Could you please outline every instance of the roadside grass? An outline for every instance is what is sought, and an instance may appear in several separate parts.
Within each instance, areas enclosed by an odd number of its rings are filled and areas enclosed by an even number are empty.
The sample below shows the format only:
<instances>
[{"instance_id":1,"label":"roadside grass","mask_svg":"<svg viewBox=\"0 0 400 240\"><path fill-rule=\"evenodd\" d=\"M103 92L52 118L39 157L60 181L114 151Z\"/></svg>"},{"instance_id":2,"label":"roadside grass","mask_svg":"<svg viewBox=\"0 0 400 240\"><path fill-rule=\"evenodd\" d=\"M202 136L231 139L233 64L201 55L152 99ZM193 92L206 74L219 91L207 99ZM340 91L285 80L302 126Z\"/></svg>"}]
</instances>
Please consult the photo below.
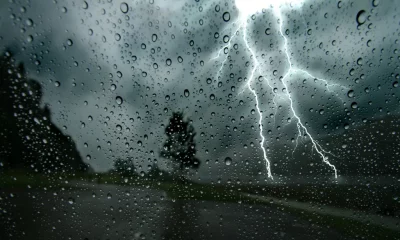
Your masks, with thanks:
<instances>
[{"instance_id":1,"label":"roadside grass","mask_svg":"<svg viewBox=\"0 0 400 240\"><path fill-rule=\"evenodd\" d=\"M59 187L63 183L57 179L56 176L50 175L40 174L34 173L28 172L30 173L19 171L13 171L11 172L4 172L0 173L0 188L12 188L16 189L37 188L45 187L50 188L55 187Z\"/></svg>"}]
</instances>

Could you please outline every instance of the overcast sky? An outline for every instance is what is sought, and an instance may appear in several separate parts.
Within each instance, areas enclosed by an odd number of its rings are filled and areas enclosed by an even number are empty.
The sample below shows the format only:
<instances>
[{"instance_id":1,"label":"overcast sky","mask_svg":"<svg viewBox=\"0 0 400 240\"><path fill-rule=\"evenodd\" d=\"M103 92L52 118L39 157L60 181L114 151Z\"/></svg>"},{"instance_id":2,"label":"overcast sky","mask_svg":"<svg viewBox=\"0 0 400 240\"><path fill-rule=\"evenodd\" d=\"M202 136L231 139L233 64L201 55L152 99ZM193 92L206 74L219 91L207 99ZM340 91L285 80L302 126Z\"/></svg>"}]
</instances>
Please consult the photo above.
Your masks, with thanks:
<instances>
[{"instance_id":1,"label":"overcast sky","mask_svg":"<svg viewBox=\"0 0 400 240\"><path fill-rule=\"evenodd\" d=\"M280 160L274 150L275 146L286 144L291 148L295 147L297 128L282 81L289 67L282 37L279 32L279 18L277 11L281 13L282 29L288 41L290 60L296 68L307 70L312 75L333 84L327 88L324 81L314 79L300 72L291 75L286 79L296 112L315 139L343 131L345 123L357 128L364 119L399 114L399 88L394 86L399 77L399 1L306 1L299 4L267 7L245 17L232 1L178 1L156 0L134 1L103 0L93 1L16 1L0 2L1 48L11 48L17 59L25 63L29 77L38 80L44 88L43 104L48 104L52 112L53 122L74 139L82 156L95 170L102 171L109 169L116 158L133 157L137 166L145 171L156 159L160 167L165 168L166 163L158 154L165 138L164 129L173 111L182 110L192 121L197 134L198 157L203 163L199 171L204 178L223 173L243 173L244 166L249 167L248 175L265 171L260 144L259 129L255 98L246 85L257 58L258 66L251 87L256 91L263 116L263 130L266 140L267 153L274 166L279 166ZM223 160L227 157L233 158L233 166L226 167ZM228 59L221 68L226 55L223 51L215 58L223 47L227 47ZM249 50L244 41L244 35L255 56ZM223 40L232 39L229 45ZM268 78L272 89L266 83ZM341 149L327 149L336 152Z\"/></svg>"}]
</instances>

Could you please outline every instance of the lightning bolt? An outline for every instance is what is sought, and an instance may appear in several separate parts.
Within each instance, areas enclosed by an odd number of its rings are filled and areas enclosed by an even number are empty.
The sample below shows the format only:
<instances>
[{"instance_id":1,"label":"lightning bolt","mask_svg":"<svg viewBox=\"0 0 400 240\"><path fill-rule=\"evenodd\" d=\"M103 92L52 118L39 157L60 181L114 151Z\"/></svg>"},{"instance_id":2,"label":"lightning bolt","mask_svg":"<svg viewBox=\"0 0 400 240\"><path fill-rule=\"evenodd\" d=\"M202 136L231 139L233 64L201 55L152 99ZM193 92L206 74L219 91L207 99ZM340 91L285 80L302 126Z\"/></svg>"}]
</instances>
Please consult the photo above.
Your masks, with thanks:
<instances>
[{"instance_id":1,"label":"lightning bolt","mask_svg":"<svg viewBox=\"0 0 400 240\"><path fill-rule=\"evenodd\" d=\"M283 19L280 6L284 4L283 1L279 7L277 4L268 6L273 9L276 17L279 23L279 33L283 41L283 47L286 57L289 66L281 80L285 90L284 95L288 101L290 110L292 115L290 119L295 119L298 133L296 140L296 144L293 150L292 156L298 145L298 140L305 135L311 140L312 146L312 151L316 151L324 163L328 165L334 172L335 179L337 176L337 170L335 166L329 162L327 154L334 156L331 152L325 150L313 137L303 122L300 116L295 109L293 97L290 90L287 82L287 78L292 75L301 73L310 78L323 83L327 91L331 93L336 93L331 89L335 88L348 89L340 84L332 83L325 79L316 77L304 69L294 67L290 57L287 37L282 33ZM263 158L265 162L266 170L268 177L273 179L271 171L271 163L267 156L267 152L264 146L266 142L266 139L263 133L263 112L260 108L259 97L252 85L255 73L257 71L270 88L273 95L273 103L275 108L274 123L275 125L275 117L277 113L277 106L276 99L277 95L269 79L265 78L261 72L261 66L253 49L250 45L247 34L248 28L247 18L251 15L248 8L244 12L240 11L249 6L253 7L251 3L237 2L237 6L240 12L238 20L233 23L238 25L228 43L220 49L215 57L211 58L212 61L220 58L221 54L224 49L230 49L231 43L241 29L243 33L243 41L253 60L252 68L248 75L246 83L242 86L242 90L238 92L241 94L246 90L245 86L251 92L254 97L255 103L259 118L258 122L259 128L259 135L261 139L260 144L263 154ZM223 69L229 54L226 54L217 73L217 80ZM261 5L265 7L265 3L257 0L260 5L260 9L252 9L252 11L262 9ZM337 93L334 95L344 102Z\"/></svg>"},{"instance_id":2,"label":"lightning bolt","mask_svg":"<svg viewBox=\"0 0 400 240\"><path fill-rule=\"evenodd\" d=\"M261 138L260 146L262 150L263 154L263 157L265 161L266 165L267 174L269 178L273 179L271 172L270 162L267 156L265 146L264 148L265 138L263 134L263 126L262 122L263 116L262 112L259 107L259 105L258 96L256 92L251 86L252 81L254 78L254 74L257 69L259 65L259 63L254 52L250 46L249 45L247 39L247 22L248 21L244 20L244 24L243 39L247 48L250 52L254 60L254 65L249 77L246 83L247 86L250 91L254 96L254 98L256 102L256 108L259 115L259 134ZM269 80L268 83L269 85Z\"/></svg>"},{"instance_id":3,"label":"lightning bolt","mask_svg":"<svg viewBox=\"0 0 400 240\"><path fill-rule=\"evenodd\" d=\"M286 90L286 94L289 100L290 104L291 111L294 117L297 121L297 125L298 131L299 136L302 136L302 131L309 137L315 150L320 156L322 159L322 161L332 168L334 172L335 178L337 178L337 170L335 166L329 162L328 157L325 155L330 152L325 151L320 145L312 136L302 122L294 107L293 99L290 93L290 90L286 81L286 79L292 72L294 73L299 71L313 78L316 78L306 71L301 69L294 68L292 63L290 59L288 45L288 40L285 36L282 31L283 20L282 15L280 10L276 10L279 20L279 32L284 40L284 49L287 59L288 65L289 63L289 68L285 74L282 79L282 83ZM322 79L320 80L325 82L326 86L330 86L326 80ZM296 146L297 148L297 141Z\"/></svg>"},{"instance_id":4,"label":"lightning bolt","mask_svg":"<svg viewBox=\"0 0 400 240\"><path fill-rule=\"evenodd\" d=\"M220 56L222 51L226 48L229 50L231 43L237 34L238 30L239 31L243 24L241 23L234 32L232 37L230 37L230 38L226 45L221 48L218 52L216 56L210 59L210 61L213 60L218 59ZM217 73L216 79L218 80L219 76L222 71L225 64L227 60L229 55L227 53ZM232 24L234 25L237 21Z\"/></svg>"}]
</instances>

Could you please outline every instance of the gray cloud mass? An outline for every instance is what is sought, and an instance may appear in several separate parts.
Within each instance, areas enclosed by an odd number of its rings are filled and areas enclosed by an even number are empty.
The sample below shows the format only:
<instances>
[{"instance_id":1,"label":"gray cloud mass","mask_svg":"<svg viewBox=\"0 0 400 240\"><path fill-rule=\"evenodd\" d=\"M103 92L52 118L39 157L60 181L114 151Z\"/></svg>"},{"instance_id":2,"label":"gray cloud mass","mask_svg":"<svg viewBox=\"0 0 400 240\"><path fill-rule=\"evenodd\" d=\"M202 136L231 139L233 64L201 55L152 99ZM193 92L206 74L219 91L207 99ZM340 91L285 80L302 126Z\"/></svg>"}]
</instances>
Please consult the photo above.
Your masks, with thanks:
<instances>
[{"instance_id":1,"label":"gray cloud mass","mask_svg":"<svg viewBox=\"0 0 400 240\"><path fill-rule=\"evenodd\" d=\"M118 157L133 157L144 172L155 160L162 169L167 167L166 161L159 157L159 151L165 138L164 129L173 111L182 110L192 121L197 134L198 157L202 162L197 178L254 178L254 174L265 177L264 162L259 144L258 115L255 109L254 97L245 86L256 57L260 64L260 72L256 71L252 86L257 92L263 114L263 127L268 155L272 162L272 172L284 173L289 171L284 162L290 162L291 154L282 153L282 147L291 153L297 137L297 129L281 79L289 67L284 50L277 17L272 9L264 9L247 18L247 40L257 56L251 56L243 40L242 29L234 37L239 12L233 1L172 1L160 0L126 1L129 7L127 14L121 11L121 5L125 1L111 0L86 1L32 1L28 3L16 0L0 3L1 47L12 49L18 60L24 62L30 77L39 81L44 89L43 103L50 106L54 123L74 139L83 158L97 171L107 171ZM345 124L353 128L363 124L362 120L399 114L399 89L392 86L398 79L399 2L395 1L381 1L377 7L369 1L306 1L299 7L282 6L283 28L287 38L290 57L294 66L307 70L315 76L336 84L328 90L324 82L313 79L301 73L289 77L289 90L293 97L296 110L316 139L342 132ZM225 46L224 35L234 38L228 51L228 59L219 73L225 54L215 60L211 60ZM359 27L356 17L360 10L365 10L364 22ZM222 161L229 155L235 163L227 168ZM261 74L272 83L273 90L260 78ZM225 12L230 12L230 20L226 23L222 17ZM341 149L332 149L327 149L340 155ZM116 97L124 99L122 104L117 104ZM185 88L190 92L189 96L184 95ZM357 108L352 108L352 103L357 103ZM350 89L355 96L349 97ZM327 175L332 173L326 167Z\"/></svg>"}]
</instances>

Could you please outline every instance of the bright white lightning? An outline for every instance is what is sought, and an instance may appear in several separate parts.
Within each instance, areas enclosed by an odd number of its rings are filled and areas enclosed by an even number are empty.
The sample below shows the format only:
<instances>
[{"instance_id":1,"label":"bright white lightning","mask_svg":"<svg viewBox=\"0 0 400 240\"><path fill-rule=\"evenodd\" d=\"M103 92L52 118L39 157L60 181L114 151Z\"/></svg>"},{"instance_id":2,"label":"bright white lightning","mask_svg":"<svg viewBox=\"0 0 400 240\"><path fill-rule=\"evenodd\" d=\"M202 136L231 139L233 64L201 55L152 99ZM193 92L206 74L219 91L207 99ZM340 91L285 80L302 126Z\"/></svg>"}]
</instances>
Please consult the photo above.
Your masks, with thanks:
<instances>
[{"instance_id":1,"label":"bright white lightning","mask_svg":"<svg viewBox=\"0 0 400 240\"><path fill-rule=\"evenodd\" d=\"M248 44L247 39L247 21L245 20L244 19L245 23L244 24L243 39L247 48L250 52L254 60L254 65L246 84L248 88L252 93L254 96L256 103L256 108L259 115L259 134L261 138L260 146L263 152L263 156L266 163L266 168L268 177L272 179L273 179L271 172L270 162L267 156L265 147L264 146L265 138L263 134L263 126L262 121L263 117L262 112L259 107L258 95L257 94L254 89L251 88L251 84L254 77L254 73L258 67L259 65L258 61L255 54L252 49Z\"/></svg>"},{"instance_id":2,"label":"bright white lightning","mask_svg":"<svg viewBox=\"0 0 400 240\"><path fill-rule=\"evenodd\" d=\"M225 48L229 49L231 45L231 42L235 37L242 26L242 24L241 22L236 30L235 30L233 35L229 40L226 45L219 50L216 56L209 60L214 60L219 58L221 53ZM226 54L226 55L222 63L221 62L221 67L219 69L217 73L216 79L220 78L219 77L220 72L222 71L226 61L227 61L228 57L228 54ZM236 22L232 23L235 24L235 23Z\"/></svg>"},{"instance_id":3,"label":"bright white lightning","mask_svg":"<svg viewBox=\"0 0 400 240\"><path fill-rule=\"evenodd\" d=\"M312 143L313 147L320 156L325 164L331 167L334 171L335 178L337 178L337 170L335 166L328 161L328 157L325 155L330 152L326 152L312 136L302 122L295 109L293 105L293 100L290 91L286 82L286 78L293 72L299 71L305 73L309 76L314 77L306 71L301 69L294 68L290 58L288 47L288 41L282 31L283 19L280 10L276 10L279 20L279 34L283 37L284 41L284 50L289 64L289 68L286 73L282 78L282 82L286 90L286 94L290 102L290 107L293 115L297 121L298 132L299 136L302 136L302 129L310 139ZM323 81L327 84L327 80L321 80ZM297 139L296 141L296 148L297 146Z\"/></svg>"},{"instance_id":4,"label":"bright white lightning","mask_svg":"<svg viewBox=\"0 0 400 240\"><path fill-rule=\"evenodd\" d=\"M308 136L312 143L312 150L315 150L322 159L323 162L333 169L335 177L337 179L337 171L335 166L328 161L328 157L326 155L331 153L324 150L318 142L313 138L297 113L294 106L294 102L286 81L287 77L297 73L302 73L309 77L324 83L324 85L328 92L332 92L331 88L335 87L346 88L338 84L331 83L327 80L315 77L306 70L294 67L290 59L288 44L288 40L282 32L283 18L281 12L280 7L284 5L289 4L293 7L301 5L302 0L293 1L287 0L236 0L236 6L240 12L238 20L233 23L234 24L238 23L238 26L234 32L233 37L230 38L226 45L221 48L216 56L211 59L212 60L218 59L221 53L225 48L229 49L232 41L240 30L243 27L243 40L253 59L254 63L247 79L246 85L250 92L254 95L254 99L256 103L256 107L259 117L259 134L261 139L260 146L262 150L268 177L273 179L271 172L271 165L264 146L266 140L263 134L263 115L261 110L257 93L251 86L254 78L255 71L258 70L261 76L266 82L274 95L273 100L275 107L275 112L274 116L276 116L277 107L275 99L277 95L274 93L273 88L269 80L264 77L261 73L260 65L255 54L247 39L247 19L250 15L259 11L265 8L272 8L279 20L279 32L284 41L284 49L289 67L282 79L282 83L285 89L286 89L285 94L290 103L290 108L292 115L291 119L295 118L298 131L298 135L296 139L296 145L292 153L295 151L298 145L298 140L304 134ZM227 53L217 73L217 79L228 58L228 54ZM240 94L246 89L243 89L238 93Z\"/></svg>"}]
</instances>

